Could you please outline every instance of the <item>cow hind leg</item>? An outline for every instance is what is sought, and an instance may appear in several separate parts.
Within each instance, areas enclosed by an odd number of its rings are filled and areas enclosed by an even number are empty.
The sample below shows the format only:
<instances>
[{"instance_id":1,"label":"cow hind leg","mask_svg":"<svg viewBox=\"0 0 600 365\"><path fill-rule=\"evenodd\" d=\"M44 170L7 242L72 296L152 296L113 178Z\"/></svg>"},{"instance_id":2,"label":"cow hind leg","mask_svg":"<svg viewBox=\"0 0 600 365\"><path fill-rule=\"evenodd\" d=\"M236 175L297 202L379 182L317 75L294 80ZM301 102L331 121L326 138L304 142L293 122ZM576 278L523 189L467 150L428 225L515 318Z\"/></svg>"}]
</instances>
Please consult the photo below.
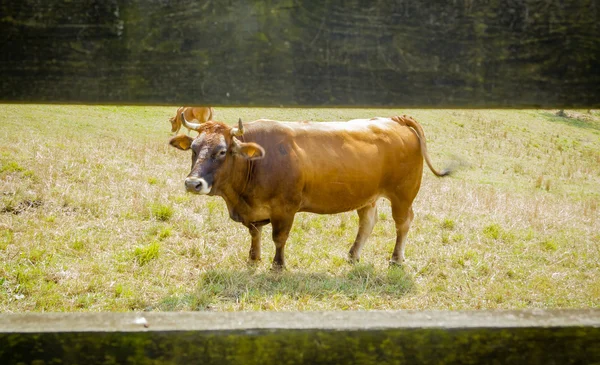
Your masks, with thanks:
<instances>
[{"instance_id":1,"label":"cow hind leg","mask_svg":"<svg viewBox=\"0 0 600 365\"><path fill-rule=\"evenodd\" d=\"M360 261L360 255L362 247L364 243L370 235L377 220L377 210L376 201L370 204L357 210L359 218L359 226L357 235L355 240L349 252L349 261L354 263Z\"/></svg>"},{"instance_id":2,"label":"cow hind leg","mask_svg":"<svg viewBox=\"0 0 600 365\"><path fill-rule=\"evenodd\" d=\"M407 235L414 216L412 208L412 205L408 205L404 202L392 202L392 213L395 224L397 237L391 259L390 264L395 265L403 264L402 263L405 259L404 253Z\"/></svg>"},{"instance_id":3,"label":"cow hind leg","mask_svg":"<svg viewBox=\"0 0 600 365\"><path fill-rule=\"evenodd\" d=\"M290 232L293 222L294 216L292 215L291 217L287 217L275 219L271 219L273 230L272 235L276 250L275 251L275 256L274 256L272 269L277 271L285 268L284 248Z\"/></svg>"}]
</instances>

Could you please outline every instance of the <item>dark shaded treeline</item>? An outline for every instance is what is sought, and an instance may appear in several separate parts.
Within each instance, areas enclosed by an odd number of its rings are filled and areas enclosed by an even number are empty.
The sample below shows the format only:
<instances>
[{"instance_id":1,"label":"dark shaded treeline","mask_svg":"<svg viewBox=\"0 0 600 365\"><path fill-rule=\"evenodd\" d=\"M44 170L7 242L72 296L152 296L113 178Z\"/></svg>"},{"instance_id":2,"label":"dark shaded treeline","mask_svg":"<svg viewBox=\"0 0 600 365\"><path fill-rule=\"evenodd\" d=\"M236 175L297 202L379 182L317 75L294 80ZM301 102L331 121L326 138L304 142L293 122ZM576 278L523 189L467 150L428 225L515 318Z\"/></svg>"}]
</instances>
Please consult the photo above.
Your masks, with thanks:
<instances>
[{"instance_id":1,"label":"dark shaded treeline","mask_svg":"<svg viewBox=\"0 0 600 365\"><path fill-rule=\"evenodd\" d=\"M544 1L504 0L443 2L395 1L269 1L225 1L13 0L0 3L0 102L54 102L295 106L526 107L600 107L600 11L597 1Z\"/></svg>"}]
</instances>

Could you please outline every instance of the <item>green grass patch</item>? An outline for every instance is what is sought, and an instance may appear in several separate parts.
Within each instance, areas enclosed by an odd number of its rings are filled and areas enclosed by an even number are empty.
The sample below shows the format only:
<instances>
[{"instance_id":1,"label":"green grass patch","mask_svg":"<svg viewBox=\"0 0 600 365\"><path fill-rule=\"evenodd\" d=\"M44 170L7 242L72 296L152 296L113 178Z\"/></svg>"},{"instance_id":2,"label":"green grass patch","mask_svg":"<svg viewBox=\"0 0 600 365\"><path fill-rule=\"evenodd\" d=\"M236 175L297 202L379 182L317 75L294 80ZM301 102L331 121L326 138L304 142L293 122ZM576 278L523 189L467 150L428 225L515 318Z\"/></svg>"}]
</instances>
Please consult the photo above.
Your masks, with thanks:
<instances>
[{"instance_id":1,"label":"green grass patch","mask_svg":"<svg viewBox=\"0 0 600 365\"><path fill-rule=\"evenodd\" d=\"M13 243L14 235L11 229L0 229L0 250L2 250L6 249L9 245Z\"/></svg>"},{"instance_id":2,"label":"green grass patch","mask_svg":"<svg viewBox=\"0 0 600 365\"><path fill-rule=\"evenodd\" d=\"M158 232L157 237L161 240L163 240L171 236L173 232L171 227L164 227Z\"/></svg>"},{"instance_id":3,"label":"green grass patch","mask_svg":"<svg viewBox=\"0 0 600 365\"><path fill-rule=\"evenodd\" d=\"M158 220L163 222L168 221L171 219L174 213L174 209L172 206L164 204L158 203L152 203L150 206L150 212L152 217Z\"/></svg>"},{"instance_id":4,"label":"green grass patch","mask_svg":"<svg viewBox=\"0 0 600 365\"><path fill-rule=\"evenodd\" d=\"M153 242L148 245L141 247L136 248L133 252L134 258L139 265L145 265L154 260L158 258L160 253L160 244L157 242Z\"/></svg>"},{"instance_id":5,"label":"green grass patch","mask_svg":"<svg viewBox=\"0 0 600 365\"><path fill-rule=\"evenodd\" d=\"M0 164L0 172L20 172L25 170L24 168L17 163L13 161L9 162Z\"/></svg>"},{"instance_id":6,"label":"green grass patch","mask_svg":"<svg viewBox=\"0 0 600 365\"><path fill-rule=\"evenodd\" d=\"M541 242L540 243L541 247L546 251L554 251L558 250L558 245L555 241L551 239L548 239Z\"/></svg>"},{"instance_id":7,"label":"green grass patch","mask_svg":"<svg viewBox=\"0 0 600 365\"><path fill-rule=\"evenodd\" d=\"M454 220L447 218L445 218L442 223L442 228L446 229L447 230L452 230L455 228L455 224Z\"/></svg>"},{"instance_id":8,"label":"green grass patch","mask_svg":"<svg viewBox=\"0 0 600 365\"><path fill-rule=\"evenodd\" d=\"M483 234L487 237L491 239L496 239L500 238L501 228L498 224L493 224L486 226L483 230Z\"/></svg>"},{"instance_id":9,"label":"green grass patch","mask_svg":"<svg viewBox=\"0 0 600 365\"><path fill-rule=\"evenodd\" d=\"M85 249L86 245L85 241L83 240L77 239L70 244L71 248L77 251L81 251L81 250Z\"/></svg>"},{"instance_id":10,"label":"green grass patch","mask_svg":"<svg viewBox=\"0 0 600 365\"><path fill-rule=\"evenodd\" d=\"M165 225L157 225L151 227L148 233L150 237L155 237L162 241L172 236L173 232L173 230L171 226Z\"/></svg>"}]
</instances>

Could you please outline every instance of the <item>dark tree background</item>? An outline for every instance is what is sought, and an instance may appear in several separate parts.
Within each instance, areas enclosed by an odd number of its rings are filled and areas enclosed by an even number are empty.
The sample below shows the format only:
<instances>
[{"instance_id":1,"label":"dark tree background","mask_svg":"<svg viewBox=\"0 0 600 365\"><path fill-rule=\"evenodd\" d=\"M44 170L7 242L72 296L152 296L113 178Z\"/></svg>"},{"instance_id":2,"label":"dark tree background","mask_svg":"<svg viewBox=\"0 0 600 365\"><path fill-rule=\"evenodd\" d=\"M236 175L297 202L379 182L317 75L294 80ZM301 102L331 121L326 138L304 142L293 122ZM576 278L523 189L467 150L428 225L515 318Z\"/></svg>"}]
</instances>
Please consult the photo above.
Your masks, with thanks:
<instances>
[{"instance_id":1,"label":"dark tree background","mask_svg":"<svg viewBox=\"0 0 600 365\"><path fill-rule=\"evenodd\" d=\"M235 0L224 1L112 0L17 0L0 2L0 102L52 102L293 106L532 107L600 107L600 6L596 0L525 0L451 1L377 0L373 1Z\"/></svg>"}]
</instances>

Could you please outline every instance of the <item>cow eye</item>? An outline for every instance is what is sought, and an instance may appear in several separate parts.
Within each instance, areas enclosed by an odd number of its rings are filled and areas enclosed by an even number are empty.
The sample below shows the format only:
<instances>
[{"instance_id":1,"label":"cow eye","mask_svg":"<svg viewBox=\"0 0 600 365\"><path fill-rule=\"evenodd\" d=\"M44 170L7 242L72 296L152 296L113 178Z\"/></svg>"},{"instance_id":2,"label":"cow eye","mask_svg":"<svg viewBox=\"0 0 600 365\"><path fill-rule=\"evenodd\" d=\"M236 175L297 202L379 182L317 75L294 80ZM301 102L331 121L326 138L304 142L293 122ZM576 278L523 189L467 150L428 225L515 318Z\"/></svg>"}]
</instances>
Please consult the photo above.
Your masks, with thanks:
<instances>
[{"instance_id":1,"label":"cow eye","mask_svg":"<svg viewBox=\"0 0 600 365\"><path fill-rule=\"evenodd\" d=\"M211 156L211 157L213 160L217 159L221 159L224 158L227 152L227 151L223 149L218 152L213 153Z\"/></svg>"}]
</instances>

